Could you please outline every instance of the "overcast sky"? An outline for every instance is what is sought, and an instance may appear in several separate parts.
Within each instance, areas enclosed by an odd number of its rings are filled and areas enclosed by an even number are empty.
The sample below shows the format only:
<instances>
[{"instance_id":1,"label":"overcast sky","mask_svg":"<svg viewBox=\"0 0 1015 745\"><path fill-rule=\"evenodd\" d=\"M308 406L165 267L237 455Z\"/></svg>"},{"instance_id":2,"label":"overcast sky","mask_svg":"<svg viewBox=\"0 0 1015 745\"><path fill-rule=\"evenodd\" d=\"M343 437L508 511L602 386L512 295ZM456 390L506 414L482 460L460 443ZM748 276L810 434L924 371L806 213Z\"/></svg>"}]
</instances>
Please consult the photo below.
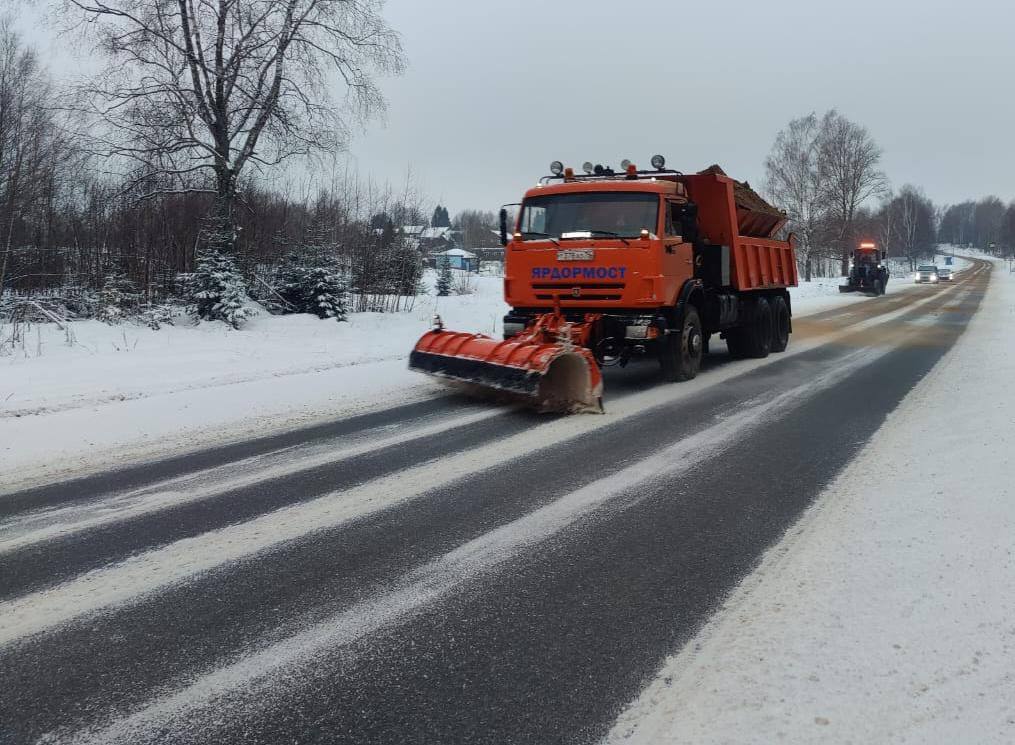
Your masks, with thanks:
<instances>
[{"instance_id":1,"label":"overcast sky","mask_svg":"<svg viewBox=\"0 0 1015 745\"><path fill-rule=\"evenodd\" d=\"M1015 3L1010 0L853 0L848 3L819 0L688 1L684 0L520 0L494 3L481 0L388 0L385 16L402 35L410 67L404 76L381 81L390 106L385 122L374 122L350 143L349 153L361 173L399 184L409 167L428 195L456 212L466 207L492 209L517 199L557 158L578 168L585 159L615 164L625 157L645 167L652 153L663 153L671 167L690 171L718 162L733 176L763 185L763 161L777 131L793 117L834 107L867 126L884 151L883 166L894 186L915 183L939 204L995 193L1007 200L1015 197L1015 43ZM50 50L56 74L80 66L39 30L28 35Z\"/></svg>"}]
</instances>

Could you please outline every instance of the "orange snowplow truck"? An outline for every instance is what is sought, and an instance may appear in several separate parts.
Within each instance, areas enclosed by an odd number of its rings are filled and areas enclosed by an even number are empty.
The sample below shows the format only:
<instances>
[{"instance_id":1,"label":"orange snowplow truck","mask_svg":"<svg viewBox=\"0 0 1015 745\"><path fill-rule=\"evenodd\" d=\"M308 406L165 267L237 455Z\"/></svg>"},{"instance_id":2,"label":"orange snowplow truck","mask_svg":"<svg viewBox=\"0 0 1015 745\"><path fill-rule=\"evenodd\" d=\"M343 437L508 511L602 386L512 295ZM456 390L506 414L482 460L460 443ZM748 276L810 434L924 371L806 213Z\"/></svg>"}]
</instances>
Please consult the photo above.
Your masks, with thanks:
<instances>
[{"instance_id":1,"label":"orange snowplow truck","mask_svg":"<svg viewBox=\"0 0 1015 745\"><path fill-rule=\"evenodd\" d=\"M504 339L446 330L438 317L410 354L410 368L485 391L501 391L525 398L541 409L559 411L602 410L602 368L642 358L657 359L664 381L694 379L711 337L718 334L734 357L762 357L785 350L791 330L791 304L787 288L798 284L793 238L774 239L786 217L746 186L728 177L717 165L693 175L666 169L662 156L654 156L651 170L641 170L625 161L619 171L586 162L582 176L555 160L547 177L525 195L509 235L506 210L501 210L501 240L505 247L504 295L512 310L504 319Z\"/></svg>"}]
</instances>

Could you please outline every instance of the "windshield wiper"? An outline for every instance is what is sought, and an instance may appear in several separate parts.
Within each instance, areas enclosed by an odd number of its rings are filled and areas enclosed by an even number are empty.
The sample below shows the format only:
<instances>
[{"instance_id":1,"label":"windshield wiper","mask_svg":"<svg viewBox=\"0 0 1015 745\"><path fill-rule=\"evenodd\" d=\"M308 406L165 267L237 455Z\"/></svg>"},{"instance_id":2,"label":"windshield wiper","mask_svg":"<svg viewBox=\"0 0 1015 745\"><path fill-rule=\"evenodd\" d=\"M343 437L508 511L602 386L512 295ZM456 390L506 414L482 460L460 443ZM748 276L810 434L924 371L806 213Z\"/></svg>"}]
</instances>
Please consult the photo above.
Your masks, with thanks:
<instances>
[{"instance_id":1,"label":"windshield wiper","mask_svg":"<svg viewBox=\"0 0 1015 745\"><path fill-rule=\"evenodd\" d=\"M618 238L625 245L630 245L629 241L623 236L618 233L612 231L597 229L591 229L586 232L596 234L600 234L612 237Z\"/></svg>"},{"instance_id":2,"label":"windshield wiper","mask_svg":"<svg viewBox=\"0 0 1015 745\"><path fill-rule=\"evenodd\" d=\"M531 235L544 237L551 241L555 245L560 249L560 244L556 238L551 235L547 233L536 231L524 231L523 234L525 237Z\"/></svg>"}]
</instances>

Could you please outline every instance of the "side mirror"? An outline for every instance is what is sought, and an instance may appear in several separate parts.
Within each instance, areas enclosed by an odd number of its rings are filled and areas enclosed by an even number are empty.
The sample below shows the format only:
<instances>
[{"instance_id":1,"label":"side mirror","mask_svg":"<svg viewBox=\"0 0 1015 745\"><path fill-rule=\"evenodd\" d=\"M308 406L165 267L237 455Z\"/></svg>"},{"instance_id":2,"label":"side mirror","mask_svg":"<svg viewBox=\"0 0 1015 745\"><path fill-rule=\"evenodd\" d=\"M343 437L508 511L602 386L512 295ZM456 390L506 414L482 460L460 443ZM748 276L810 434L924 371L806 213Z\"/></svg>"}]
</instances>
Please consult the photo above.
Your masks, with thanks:
<instances>
[{"instance_id":1,"label":"side mirror","mask_svg":"<svg viewBox=\"0 0 1015 745\"><path fill-rule=\"evenodd\" d=\"M499 214L500 242L502 246L506 246L508 242L507 231L507 224L508 214L506 208L501 208Z\"/></svg>"},{"instance_id":2,"label":"side mirror","mask_svg":"<svg viewBox=\"0 0 1015 745\"><path fill-rule=\"evenodd\" d=\"M887 252L886 250L882 250L881 253L881 257L882 261L886 260L887 256Z\"/></svg>"}]
</instances>

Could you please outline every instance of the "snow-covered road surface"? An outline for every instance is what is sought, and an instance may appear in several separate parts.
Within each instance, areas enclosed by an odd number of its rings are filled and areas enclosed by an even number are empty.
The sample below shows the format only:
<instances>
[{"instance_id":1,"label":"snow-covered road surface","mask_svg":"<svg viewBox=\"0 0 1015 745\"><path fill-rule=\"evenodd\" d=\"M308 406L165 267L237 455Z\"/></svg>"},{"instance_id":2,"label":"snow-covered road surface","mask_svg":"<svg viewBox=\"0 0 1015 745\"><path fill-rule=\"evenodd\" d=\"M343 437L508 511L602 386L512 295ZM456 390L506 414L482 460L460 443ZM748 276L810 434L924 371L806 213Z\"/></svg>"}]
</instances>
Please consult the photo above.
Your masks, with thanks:
<instances>
[{"instance_id":1,"label":"snow-covered road surface","mask_svg":"<svg viewBox=\"0 0 1015 745\"><path fill-rule=\"evenodd\" d=\"M557 418L504 409L490 410L458 397L429 398L321 426L0 495L0 670L13 685L0 686L0 740L14 742L497 742L594 742L608 734L616 716L709 616L878 429L885 417L933 367L960 335L982 299L988 273L980 263L951 287L924 287L800 318L789 353L741 364L716 353L695 382L661 387L648 367L609 371L607 415Z\"/></svg>"}]
</instances>

